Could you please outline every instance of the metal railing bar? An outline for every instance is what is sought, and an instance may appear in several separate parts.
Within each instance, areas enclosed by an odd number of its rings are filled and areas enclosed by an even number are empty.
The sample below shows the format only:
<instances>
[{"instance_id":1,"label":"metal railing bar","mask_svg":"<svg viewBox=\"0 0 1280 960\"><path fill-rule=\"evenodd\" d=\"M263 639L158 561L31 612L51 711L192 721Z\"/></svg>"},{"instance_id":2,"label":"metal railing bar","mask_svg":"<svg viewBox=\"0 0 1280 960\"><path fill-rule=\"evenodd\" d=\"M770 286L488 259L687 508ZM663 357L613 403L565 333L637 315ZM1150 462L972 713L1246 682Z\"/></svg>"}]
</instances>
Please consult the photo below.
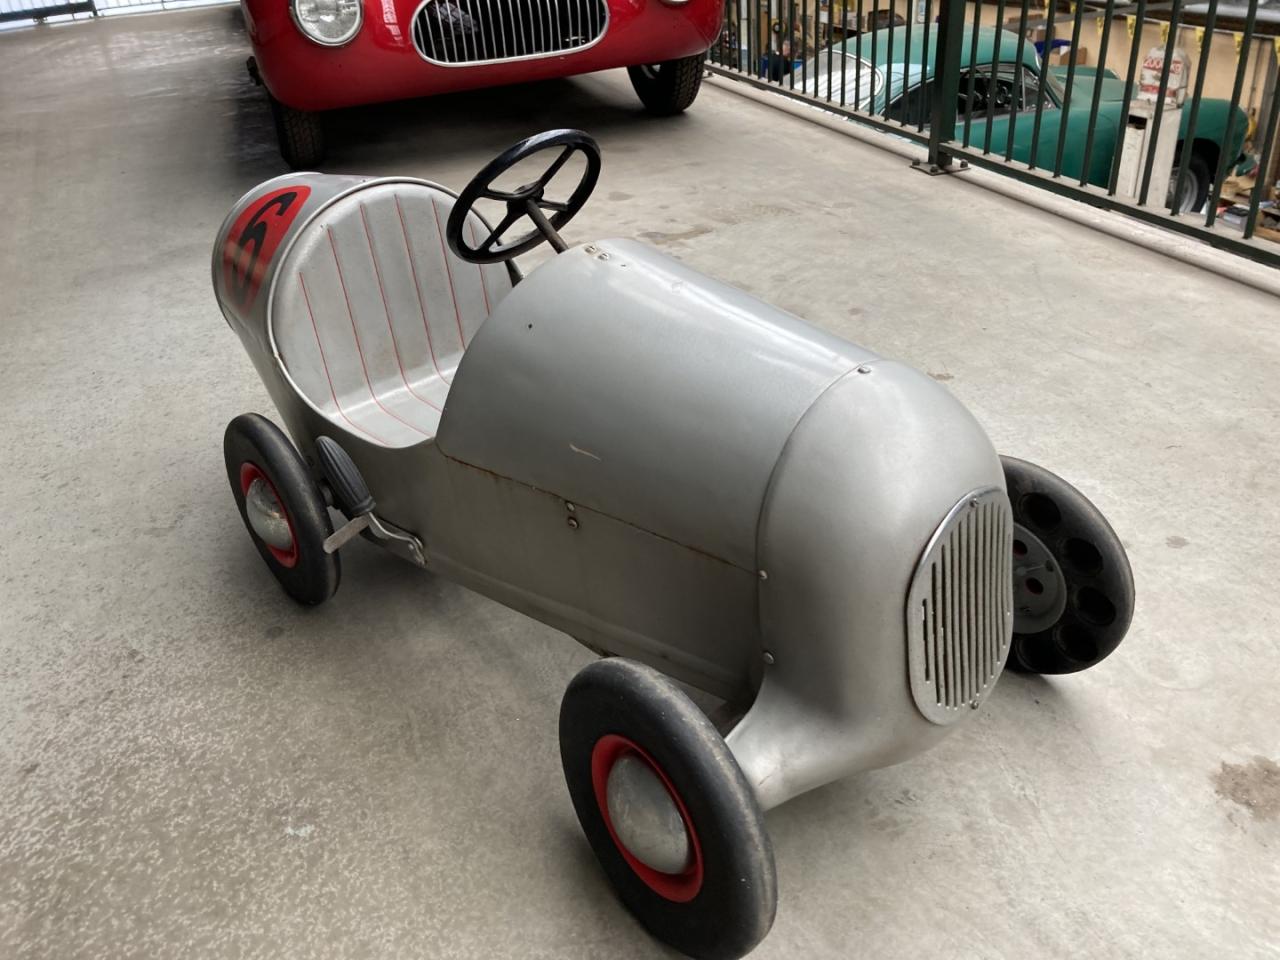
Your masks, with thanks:
<instances>
[{"instance_id":1,"label":"metal railing bar","mask_svg":"<svg viewBox=\"0 0 1280 960\"><path fill-rule=\"evenodd\" d=\"M986 127L984 134L983 154L990 154L992 142L995 98L990 91L998 81L998 68L1001 58L1006 0L998 0L997 5L993 60L992 69L993 73L991 83L993 87L988 90L986 117ZM1014 83L1015 88L1020 79L1020 75L1015 67Z\"/></svg>"},{"instance_id":2,"label":"metal railing bar","mask_svg":"<svg viewBox=\"0 0 1280 960\"><path fill-rule=\"evenodd\" d=\"M1154 117L1148 133L1146 155L1138 201L1140 206L1147 203L1151 177L1153 172L1168 87L1168 77L1172 66L1174 50L1177 44L1178 16L1181 6L1181 0L1174 0L1174 10L1165 47Z\"/></svg>"},{"instance_id":3,"label":"metal railing bar","mask_svg":"<svg viewBox=\"0 0 1280 960\"><path fill-rule=\"evenodd\" d=\"M794 90L795 73L793 66L795 55L794 43L795 27L795 0L788 0L788 25L785 40L790 50L786 55L785 72L790 89ZM782 57L782 40L779 39L779 56Z\"/></svg>"},{"instance_id":4,"label":"metal railing bar","mask_svg":"<svg viewBox=\"0 0 1280 960\"><path fill-rule=\"evenodd\" d=\"M918 88L918 95L920 99L920 108L917 121L917 132L923 133L925 126L925 118L931 111L925 101L926 97L925 90L929 73L929 66L930 34L933 18L933 0L926 0L926 5L924 30L922 38L922 49L920 69L921 73L921 79ZM910 110L911 97L908 91L904 91L904 106L909 116Z\"/></svg>"},{"instance_id":5,"label":"metal railing bar","mask_svg":"<svg viewBox=\"0 0 1280 960\"><path fill-rule=\"evenodd\" d=\"M1079 184L1083 187L1087 184L1092 157L1102 88L1103 84L1101 76L1096 76L1091 99L1089 122L1084 150ZM1100 68L1105 65L1114 18L1114 0L1108 0L1104 14L1104 23L1100 40L1100 47L1097 61ZM1117 133L1117 138L1123 138L1123 126Z\"/></svg>"},{"instance_id":6,"label":"metal railing bar","mask_svg":"<svg viewBox=\"0 0 1280 960\"><path fill-rule=\"evenodd\" d=\"M911 43L915 15L914 2L909 0L904 35L904 55L902 59L902 88L905 95L910 79ZM905 117L899 117L898 122L903 126L906 122ZM886 98L886 112L888 104L888 98Z\"/></svg>"},{"instance_id":7,"label":"metal railing bar","mask_svg":"<svg viewBox=\"0 0 1280 960\"><path fill-rule=\"evenodd\" d=\"M801 35L799 51L795 50L793 45L793 59L798 51L801 61L802 89L808 90L807 80L808 48L808 27L807 6L808 0L802 0L801 11Z\"/></svg>"},{"instance_id":8,"label":"metal railing bar","mask_svg":"<svg viewBox=\"0 0 1280 960\"><path fill-rule=\"evenodd\" d=\"M1116 194L1122 155L1124 150L1124 132L1128 129L1129 105L1132 101L1133 89L1140 54L1146 5L1144 0L1139 0L1137 7L1136 22L1131 44L1130 54L1121 106L1121 112L1117 129L1117 137L1108 187L1108 195L1112 197Z\"/></svg>"},{"instance_id":9,"label":"metal railing bar","mask_svg":"<svg viewBox=\"0 0 1280 960\"><path fill-rule=\"evenodd\" d=\"M929 136L920 134L908 128L904 129L895 123L882 120L877 116L859 112L855 109L822 102L799 91L792 91L782 86L714 64L708 64L707 69L712 73L744 84L755 89L766 91L809 106L813 106L849 121L922 145L927 145Z\"/></svg>"},{"instance_id":10,"label":"metal railing bar","mask_svg":"<svg viewBox=\"0 0 1280 960\"><path fill-rule=\"evenodd\" d=\"M1193 221L1171 218L1160 208L1138 206L1127 200L1107 195L1097 188L1081 188L1069 181L1050 177L1047 171L1026 169L1005 163L997 157L985 156L974 148L964 148L956 145L949 150L953 158L966 160L972 165L997 172L1020 182L1036 186L1056 195L1083 202L1097 208L1119 212L1139 221L1158 226L1203 242L1212 247L1225 250L1266 265L1280 267L1280 247L1241 237L1221 230L1210 230Z\"/></svg>"},{"instance_id":11,"label":"metal railing bar","mask_svg":"<svg viewBox=\"0 0 1280 960\"><path fill-rule=\"evenodd\" d=\"M1074 17L1069 52L1070 59L1061 109L1062 113L1053 170L1054 177L1060 177L1067 133L1073 86L1075 77L1084 8L1084 4L1078 0L1074 5ZM1095 87L1102 85L1100 79L1095 79Z\"/></svg>"},{"instance_id":12,"label":"metal railing bar","mask_svg":"<svg viewBox=\"0 0 1280 960\"><path fill-rule=\"evenodd\" d=\"M1268 118L1261 141L1264 145L1261 154L1254 186L1250 196L1249 209L1244 230L1244 237L1246 241L1252 238L1256 229L1258 215L1277 135L1277 120L1280 115L1280 79L1273 88ZM1280 50L1276 56L1280 61Z\"/></svg>"},{"instance_id":13,"label":"metal railing bar","mask_svg":"<svg viewBox=\"0 0 1280 960\"><path fill-rule=\"evenodd\" d=\"M887 37L886 66L885 71L887 76L891 76L894 51L894 37L896 14L896 3L892 0L888 1L888 15L889 21ZM889 110L889 99L886 95L883 111L883 116L887 121ZM904 61L908 58L904 54Z\"/></svg>"},{"instance_id":14,"label":"metal railing bar","mask_svg":"<svg viewBox=\"0 0 1280 960\"><path fill-rule=\"evenodd\" d=\"M1178 174L1175 180L1169 209L1171 215L1177 215L1181 212L1178 208L1179 198L1190 171L1190 157L1193 151L1198 124L1204 85L1208 70L1213 34L1212 27L1216 20L1218 0L1209 0L1209 8L1206 14L1206 24L1201 47L1199 51L1197 73L1187 125L1186 135L1181 142L1181 153L1177 164Z\"/></svg>"},{"instance_id":15,"label":"metal railing bar","mask_svg":"<svg viewBox=\"0 0 1280 960\"><path fill-rule=\"evenodd\" d=\"M841 0L841 57L840 61L841 69L840 100L840 105L845 107L846 99L846 80L847 52L846 48L847 38L846 32L847 24L847 0ZM834 39L834 31L832 31L832 39Z\"/></svg>"},{"instance_id":16,"label":"metal railing bar","mask_svg":"<svg viewBox=\"0 0 1280 960\"><path fill-rule=\"evenodd\" d=\"M972 120L972 107L974 94L976 74L979 66L977 62L979 33L981 14L981 3L975 0L974 7L974 17L971 32L970 54L966 90L966 104L963 139L963 146L970 147ZM991 76L988 81L988 99L990 99L990 88L994 78L994 61L991 65Z\"/></svg>"},{"instance_id":17,"label":"metal railing bar","mask_svg":"<svg viewBox=\"0 0 1280 960\"><path fill-rule=\"evenodd\" d=\"M871 62L874 76L879 72L878 45L879 30L875 28L879 20L879 0L872 0L871 24L873 28L871 32ZM885 75L886 102L891 94L891 73L886 70ZM871 114L875 113L874 79L873 82L873 92L867 107L867 112Z\"/></svg>"},{"instance_id":18,"label":"metal railing bar","mask_svg":"<svg viewBox=\"0 0 1280 960\"><path fill-rule=\"evenodd\" d=\"M856 0L856 11L857 31L855 35L855 55L857 62L857 72L855 76L855 95L854 110L858 109L861 103L861 84L863 71L862 50L862 32L861 28L864 13L863 0ZM871 80L872 86L871 100L874 100L874 67Z\"/></svg>"},{"instance_id":19,"label":"metal railing bar","mask_svg":"<svg viewBox=\"0 0 1280 960\"><path fill-rule=\"evenodd\" d=\"M1028 165L1029 169L1036 169L1044 105L1047 87L1046 76L1048 57L1053 47L1057 0L1048 0L1048 8L1053 9L1053 15L1046 15L1045 34L1043 53L1040 59L1040 71L1038 79L1035 111L1031 144Z\"/></svg>"},{"instance_id":20,"label":"metal railing bar","mask_svg":"<svg viewBox=\"0 0 1280 960\"><path fill-rule=\"evenodd\" d=\"M828 2L827 46L827 66L826 75L827 85L826 99L829 104L832 97L832 80L834 36L834 19L835 15L834 4ZM819 18L817 12L817 4L815 1L815 22ZM817 23L815 23L815 38L816 40ZM815 83L815 93L817 88Z\"/></svg>"},{"instance_id":21,"label":"metal railing bar","mask_svg":"<svg viewBox=\"0 0 1280 960\"><path fill-rule=\"evenodd\" d=\"M1017 100L1017 109L1011 112L1003 161L1011 162L1017 124L1020 114L1025 111L1026 79L1027 69L1023 64L1027 35L1027 19L1029 11L1029 0L1021 0L1020 26L1014 61L1016 66Z\"/></svg>"},{"instance_id":22,"label":"metal railing bar","mask_svg":"<svg viewBox=\"0 0 1280 960\"><path fill-rule=\"evenodd\" d=\"M1238 59L1224 139L1224 145L1233 142L1240 98L1242 94L1247 63L1249 59L1259 0L1250 0L1242 37L1241 52ZM1207 206L1205 227L1212 227L1215 220L1228 165L1234 162L1236 158L1228 156L1228 151L1220 149L1217 167Z\"/></svg>"}]
</instances>

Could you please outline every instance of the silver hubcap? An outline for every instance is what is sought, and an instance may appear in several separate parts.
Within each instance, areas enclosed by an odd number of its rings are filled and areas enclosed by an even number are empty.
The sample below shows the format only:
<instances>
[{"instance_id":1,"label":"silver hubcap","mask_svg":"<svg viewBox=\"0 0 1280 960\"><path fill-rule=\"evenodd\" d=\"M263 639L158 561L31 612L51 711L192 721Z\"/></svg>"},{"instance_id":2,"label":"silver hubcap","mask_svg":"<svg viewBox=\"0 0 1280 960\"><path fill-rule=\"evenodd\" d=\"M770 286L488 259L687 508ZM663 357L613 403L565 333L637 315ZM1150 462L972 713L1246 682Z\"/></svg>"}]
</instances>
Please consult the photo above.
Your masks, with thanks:
<instances>
[{"instance_id":1,"label":"silver hubcap","mask_svg":"<svg viewBox=\"0 0 1280 960\"><path fill-rule=\"evenodd\" d=\"M687 868L691 859L691 850L688 834L678 807L660 778L644 760L633 755L618 758L610 771L606 785L609 816L618 839L636 859L660 873L679 874Z\"/></svg>"},{"instance_id":2,"label":"silver hubcap","mask_svg":"<svg viewBox=\"0 0 1280 960\"><path fill-rule=\"evenodd\" d=\"M1032 533L1024 527L1015 524L1013 540L1014 632L1021 634L1033 634L1049 628L1062 616L1067 600L1067 586L1061 569L1046 546Z\"/></svg>"},{"instance_id":3,"label":"silver hubcap","mask_svg":"<svg viewBox=\"0 0 1280 960\"><path fill-rule=\"evenodd\" d=\"M247 516L254 533L267 545L282 551L290 551L293 546L293 538L285 510L266 481L259 476L251 482L245 498Z\"/></svg>"}]
</instances>

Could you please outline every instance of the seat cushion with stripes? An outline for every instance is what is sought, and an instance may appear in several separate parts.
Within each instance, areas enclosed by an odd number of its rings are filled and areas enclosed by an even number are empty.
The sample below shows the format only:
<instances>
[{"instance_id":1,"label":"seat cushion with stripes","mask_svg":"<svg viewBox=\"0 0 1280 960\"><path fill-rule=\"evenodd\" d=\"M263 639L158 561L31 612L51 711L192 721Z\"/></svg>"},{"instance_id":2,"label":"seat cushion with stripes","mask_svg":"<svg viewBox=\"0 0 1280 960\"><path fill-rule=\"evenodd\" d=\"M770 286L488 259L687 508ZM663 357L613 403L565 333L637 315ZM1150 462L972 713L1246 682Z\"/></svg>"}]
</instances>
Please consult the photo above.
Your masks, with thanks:
<instances>
[{"instance_id":1,"label":"seat cushion with stripes","mask_svg":"<svg viewBox=\"0 0 1280 960\"><path fill-rule=\"evenodd\" d=\"M458 259L447 247L444 231L455 198L425 184L385 181L351 193L327 208L297 238L276 280L270 323L280 357L291 378L310 401L340 428L383 446L407 446L435 436L447 393L465 348L497 302L512 288L505 264L479 266ZM487 230L474 213L466 224L467 239L474 244Z\"/></svg>"}]
</instances>

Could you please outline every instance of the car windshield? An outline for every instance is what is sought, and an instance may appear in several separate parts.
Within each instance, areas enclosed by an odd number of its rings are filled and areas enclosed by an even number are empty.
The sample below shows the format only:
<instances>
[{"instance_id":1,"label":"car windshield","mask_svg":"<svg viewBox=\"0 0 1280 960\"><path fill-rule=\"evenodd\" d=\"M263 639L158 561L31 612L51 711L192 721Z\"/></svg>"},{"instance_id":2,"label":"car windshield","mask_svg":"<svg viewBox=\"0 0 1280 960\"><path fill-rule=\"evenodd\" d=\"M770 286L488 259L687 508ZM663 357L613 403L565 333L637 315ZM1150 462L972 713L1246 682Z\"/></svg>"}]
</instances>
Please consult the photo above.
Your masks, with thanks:
<instances>
[{"instance_id":1,"label":"car windshield","mask_svg":"<svg viewBox=\"0 0 1280 960\"><path fill-rule=\"evenodd\" d=\"M884 73L870 63L851 54L828 47L793 71L795 88L816 97L853 107L866 108L884 85Z\"/></svg>"},{"instance_id":2,"label":"car windshield","mask_svg":"<svg viewBox=\"0 0 1280 960\"><path fill-rule=\"evenodd\" d=\"M1061 79L1050 69L1046 70L1041 59L1037 56L1036 72L1043 78L1044 83L1050 94L1050 99L1059 105L1065 100L1065 87Z\"/></svg>"}]
</instances>

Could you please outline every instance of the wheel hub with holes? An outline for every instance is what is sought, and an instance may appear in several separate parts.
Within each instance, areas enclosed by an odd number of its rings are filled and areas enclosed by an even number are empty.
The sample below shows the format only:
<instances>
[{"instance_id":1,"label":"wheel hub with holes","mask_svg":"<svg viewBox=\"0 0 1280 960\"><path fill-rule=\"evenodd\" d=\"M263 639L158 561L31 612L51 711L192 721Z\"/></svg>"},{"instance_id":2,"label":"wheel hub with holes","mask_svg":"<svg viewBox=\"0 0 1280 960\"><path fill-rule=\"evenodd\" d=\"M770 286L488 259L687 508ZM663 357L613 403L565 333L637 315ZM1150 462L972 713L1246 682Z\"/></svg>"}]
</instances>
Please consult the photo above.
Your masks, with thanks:
<instances>
[{"instance_id":1,"label":"wheel hub with holes","mask_svg":"<svg viewBox=\"0 0 1280 960\"><path fill-rule=\"evenodd\" d=\"M1025 527L1015 524L1013 543L1013 576L1014 632L1023 634L1038 632L1049 628L1060 619L1067 603L1068 591L1063 573L1050 551L1038 537Z\"/></svg>"}]
</instances>

